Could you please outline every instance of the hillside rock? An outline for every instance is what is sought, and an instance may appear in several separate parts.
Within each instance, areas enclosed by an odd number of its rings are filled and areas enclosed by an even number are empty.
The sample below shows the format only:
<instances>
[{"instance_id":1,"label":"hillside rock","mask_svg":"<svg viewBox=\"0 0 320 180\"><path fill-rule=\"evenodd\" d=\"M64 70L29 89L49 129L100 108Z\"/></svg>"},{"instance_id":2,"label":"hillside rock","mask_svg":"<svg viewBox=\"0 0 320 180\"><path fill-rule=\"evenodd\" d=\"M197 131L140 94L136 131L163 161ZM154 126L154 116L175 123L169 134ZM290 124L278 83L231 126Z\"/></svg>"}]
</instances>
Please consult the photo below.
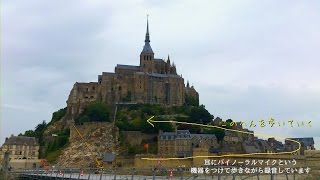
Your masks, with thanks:
<instances>
[{"instance_id":1,"label":"hillside rock","mask_svg":"<svg viewBox=\"0 0 320 180\"><path fill-rule=\"evenodd\" d=\"M70 126L70 137L68 146L64 150L58 159L58 165L65 167L75 167L82 168L95 167L95 158L101 160L104 153L118 153L119 143L118 139L119 135L119 131L117 127L110 123L104 122L95 122L93 123L84 123L84 125L77 125L76 127L81 135L83 136L84 141L77 132L73 125ZM87 142L88 148L86 145Z\"/></svg>"}]
</instances>

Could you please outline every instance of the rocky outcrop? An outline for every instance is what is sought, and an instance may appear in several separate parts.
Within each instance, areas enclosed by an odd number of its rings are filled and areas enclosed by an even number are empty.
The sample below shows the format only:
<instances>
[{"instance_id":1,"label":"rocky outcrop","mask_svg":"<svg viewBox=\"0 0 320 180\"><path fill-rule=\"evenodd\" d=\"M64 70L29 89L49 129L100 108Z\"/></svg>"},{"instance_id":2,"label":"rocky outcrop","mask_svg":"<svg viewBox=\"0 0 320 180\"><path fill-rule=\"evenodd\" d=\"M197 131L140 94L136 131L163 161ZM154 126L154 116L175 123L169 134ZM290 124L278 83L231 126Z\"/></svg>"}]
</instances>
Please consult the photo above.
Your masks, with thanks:
<instances>
[{"instance_id":1,"label":"rocky outcrop","mask_svg":"<svg viewBox=\"0 0 320 180\"><path fill-rule=\"evenodd\" d=\"M56 133L60 132L67 128L69 128L71 120L68 121L67 118L68 120L67 116L62 117L60 120L59 120L55 122L48 125L44 133L44 137L45 139L51 136Z\"/></svg>"},{"instance_id":2,"label":"rocky outcrop","mask_svg":"<svg viewBox=\"0 0 320 180\"><path fill-rule=\"evenodd\" d=\"M76 167L80 168L95 167L95 158L101 160L104 153L117 153L118 151L119 144L118 140L119 132L117 127L110 123L104 122L96 122L92 123L86 123L83 125L77 125L76 127L81 135L82 135L83 139L79 135L73 125L70 126L70 137L68 146L64 149L62 153L58 159L58 165L65 167ZM88 148L86 145L87 142Z\"/></svg>"}]
</instances>

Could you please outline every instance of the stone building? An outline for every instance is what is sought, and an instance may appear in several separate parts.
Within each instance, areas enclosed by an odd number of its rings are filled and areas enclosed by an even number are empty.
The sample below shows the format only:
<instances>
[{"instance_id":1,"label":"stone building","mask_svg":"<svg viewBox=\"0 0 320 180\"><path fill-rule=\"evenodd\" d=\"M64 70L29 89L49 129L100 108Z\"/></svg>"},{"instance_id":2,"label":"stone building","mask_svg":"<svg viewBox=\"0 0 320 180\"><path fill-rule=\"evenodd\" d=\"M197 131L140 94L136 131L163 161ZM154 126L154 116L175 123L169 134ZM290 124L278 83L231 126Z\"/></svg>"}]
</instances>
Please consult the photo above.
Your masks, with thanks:
<instances>
[{"instance_id":1,"label":"stone building","mask_svg":"<svg viewBox=\"0 0 320 180\"><path fill-rule=\"evenodd\" d=\"M178 75L176 65L171 61L169 55L167 60L156 58L154 52L151 47L150 42L149 25L147 20L147 27L144 46L140 54L139 61L140 61L139 65L127 65L117 64L114 72L104 72L98 76L98 82L80 83L78 82L74 84L67 101L67 113L70 115L79 114L87 103L94 101L100 101L105 103L108 105L113 105L118 102L143 103L158 104L172 106L180 106L184 104L186 96L192 96L199 100L199 95L193 86L185 86L183 75Z\"/></svg>"},{"instance_id":2,"label":"stone building","mask_svg":"<svg viewBox=\"0 0 320 180\"><path fill-rule=\"evenodd\" d=\"M2 147L2 152L9 152L9 158L12 159L38 159L39 153L39 145L35 138L34 137L16 136L11 135L11 137L7 138L6 139Z\"/></svg>"},{"instance_id":3,"label":"stone building","mask_svg":"<svg viewBox=\"0 0 320 180\"><path fill-rule=\"evenodd\" d=\"M193 134L188 131L190 130L176 130L176 132L164 132L160 131L158 139L158 154L161 155L167 155L177 157L183 157L192 156L194 148L204 148L208 149L213 147L215 148L218 146L216 136L213 134Z\"/></svg>"},{"instance_id":4,"label":"stone building","mask_svg":"<svg viewBox=\"0 0 320 180\"><path fill-rule=\"evenodd\" d=\"M295 153L294 154L300 155L304 155L304 151L307 150L315 150L314 144L314 140L313 137L305 137L303 138L287 138L298 142L302 145L301 146L300 151L298 151ZM285 139L284 149L287 151L293 151L297 149L298 149L299 145L298 143L292 141L286 140Z\"/></svg>"}]
</instances>

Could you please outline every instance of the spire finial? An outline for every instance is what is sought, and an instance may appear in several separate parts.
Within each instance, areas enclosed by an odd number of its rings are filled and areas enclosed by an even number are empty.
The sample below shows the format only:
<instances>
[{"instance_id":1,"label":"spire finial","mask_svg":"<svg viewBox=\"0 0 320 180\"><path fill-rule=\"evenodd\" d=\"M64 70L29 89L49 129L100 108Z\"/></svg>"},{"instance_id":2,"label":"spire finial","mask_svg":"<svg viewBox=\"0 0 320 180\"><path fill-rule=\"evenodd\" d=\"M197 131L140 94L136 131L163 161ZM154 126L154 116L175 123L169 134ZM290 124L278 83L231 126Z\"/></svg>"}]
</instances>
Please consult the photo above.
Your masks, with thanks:
<instances>
[{"instance_id":1,"label":"spire finial","mask_svg":"<svg viewBox=\"0 0 320 180\"><path fill-rule=\"evenodd\" d=\"M146 33L145 42L149 42L148 43L150 42L149 29L149 25L148 20L149 14L147 14L147 28Z\"/></svg>"},{"instance_id":2,"label":"spire finial","mask_svg":"<svg viewBox=\"0 0 320 180\"><path fill-rule=\"evenodd\" d=\"M152 47L151 49L150 42L149 29L148 16L149 16L147 13L147 28L145 38L145 44L141 53L152 53L153 55Z\"/></svg>"},{"instance_id":3,"label":"spire finial","mask_svg":"<svg viewBox=\"0 0 320 180\"><path fill-rule=\"evenodd\" d=\"M170 62L170 58L168 53L168 59Z\"/></svg>"}]
</instances>

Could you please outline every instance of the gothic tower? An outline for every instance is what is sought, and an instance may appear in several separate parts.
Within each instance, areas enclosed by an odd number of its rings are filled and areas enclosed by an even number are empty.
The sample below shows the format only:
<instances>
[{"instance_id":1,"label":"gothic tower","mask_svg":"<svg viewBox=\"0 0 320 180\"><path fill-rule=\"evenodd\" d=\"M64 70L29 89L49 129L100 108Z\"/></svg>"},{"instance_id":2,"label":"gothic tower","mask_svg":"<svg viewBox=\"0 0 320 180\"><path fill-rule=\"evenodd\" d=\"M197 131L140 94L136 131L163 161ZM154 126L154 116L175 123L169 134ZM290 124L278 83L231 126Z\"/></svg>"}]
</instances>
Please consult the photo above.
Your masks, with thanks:
<instances>
[{"instance_id":1,"label":"gothic tower","mask_svg":"<svg viewBox=\"0 0 320 180\"><path fill-rule=\"evenodd\" d=\"M147 19L147 28L145 38L145 44L142 51L140 55L140 66L144 68L143 69L144 72L153 73L154 69L154 54L152 49L150 45L150 39L149 30L148 17Z\"/></svg>"}]
</instances>

